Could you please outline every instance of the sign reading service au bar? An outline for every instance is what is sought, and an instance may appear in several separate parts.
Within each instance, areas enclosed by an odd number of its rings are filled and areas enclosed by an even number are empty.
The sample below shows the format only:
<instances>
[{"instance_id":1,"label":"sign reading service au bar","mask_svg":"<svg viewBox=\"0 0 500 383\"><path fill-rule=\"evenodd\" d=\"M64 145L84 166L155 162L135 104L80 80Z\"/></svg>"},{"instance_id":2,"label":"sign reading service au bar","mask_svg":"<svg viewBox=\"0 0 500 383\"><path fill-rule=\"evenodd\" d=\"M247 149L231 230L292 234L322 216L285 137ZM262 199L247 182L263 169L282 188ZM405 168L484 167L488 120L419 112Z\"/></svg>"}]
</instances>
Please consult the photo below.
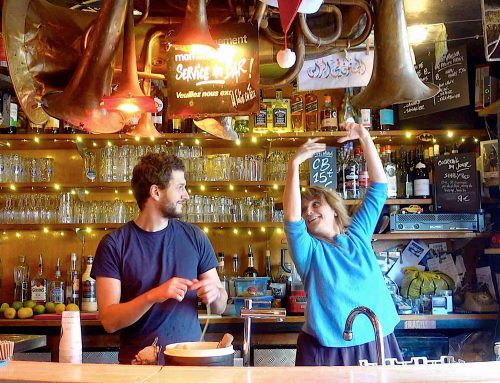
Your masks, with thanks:
<instances>
[{"instance_id":1,"label":"sign reading service au bar","mask_svg":"<svg viewBox=\"0 0 500 383\"><path fill-rule=\"evenodd\" d=\"M321 186L332 189L336 189L337 185L337 177L336 154L336 147L327 147L324 151L314 154L310 161L310 186Z\"/></svg>"},{"instance_id":2,"label":"sign reading service au bar","mask_svg":"<svg viewBox=\"0 0 500 383\"><path fill-rule=\"evenodd\" d=\"M246 115L259 111L259 63L257 26L249 23L225 23L211 29L212 38L220 45L219 49L188 52L177 49L173 46L167 51L167 89L168 101L167 114L169 118L187 118L205 116Z\"/></svg>"}]
</instances>

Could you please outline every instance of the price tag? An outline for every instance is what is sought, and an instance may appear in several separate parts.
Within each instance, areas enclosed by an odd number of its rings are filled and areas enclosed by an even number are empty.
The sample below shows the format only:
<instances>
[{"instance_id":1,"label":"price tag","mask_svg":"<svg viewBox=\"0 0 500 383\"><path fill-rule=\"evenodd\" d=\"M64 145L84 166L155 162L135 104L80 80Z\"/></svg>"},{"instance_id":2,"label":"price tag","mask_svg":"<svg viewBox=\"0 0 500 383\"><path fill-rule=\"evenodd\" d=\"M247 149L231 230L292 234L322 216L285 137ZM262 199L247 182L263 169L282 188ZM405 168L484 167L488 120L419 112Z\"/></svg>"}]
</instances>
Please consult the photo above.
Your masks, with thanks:
<instances>
[{"instance_id":1,"label":"price tag","mask_svg":"<svg viewBox=\"0 0 500 383\"><path fill-rule=\"evenodd\" d=\"M310 161L310 186L321 186L332 189L336 189L337 185L337 177L336 154L336 147L327 147L326 150L315 154Z\"/></svg>"},{"instance_id":2,"label":"price tag","mask_svg":"<svg viewBox=\"0 0 500 383\"><path fill-rule=\"evenodd\" d=\"M434 320L411 320L407 321L404 321L404 329L436 329L436 321Z\"/></svg>"}]
</instances>

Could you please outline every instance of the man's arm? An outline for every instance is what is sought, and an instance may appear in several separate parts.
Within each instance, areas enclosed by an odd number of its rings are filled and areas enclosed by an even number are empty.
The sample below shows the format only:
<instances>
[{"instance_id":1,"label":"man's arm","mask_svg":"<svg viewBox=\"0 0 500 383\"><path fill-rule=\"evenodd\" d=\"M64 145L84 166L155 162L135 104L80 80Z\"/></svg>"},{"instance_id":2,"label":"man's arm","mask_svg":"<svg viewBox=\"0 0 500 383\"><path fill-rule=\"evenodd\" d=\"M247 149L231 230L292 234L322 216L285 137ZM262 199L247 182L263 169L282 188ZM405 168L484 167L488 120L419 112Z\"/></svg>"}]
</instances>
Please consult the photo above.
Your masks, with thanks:
<instances>
[{"instance_id":1,"label":"man's arm","mask_svg":"<svg viewBox=\"0 0 500 383\"><path fill-rule=\"evenodd\" d=\"M187 279L174 277L161 285L146 292L127 302L120 303L121 291L121 281L116 279L105 277L96 277L96 288L99 311L99 318L104 328L107 332L112 333L131 325L140 319L155 303L162 302L168 299L177 299L179 302L183 300L188 288L192 286L193 282Z\"/></svg>"},{"instance_id":2,"label":"man's arm","mask_svg":"<svg viewBox=\"0 0 500 383\"><path fill-rule=\"evenodd\" d=\"M215 268L212 268L199 276L199 280L193 280L194 284L189 288L193 290L197 290L198 297L206 304L210 304L211 312L215 314L222 314L226 308L228 297L226 292L221 283Z\"/></svg>"}]
</instances>

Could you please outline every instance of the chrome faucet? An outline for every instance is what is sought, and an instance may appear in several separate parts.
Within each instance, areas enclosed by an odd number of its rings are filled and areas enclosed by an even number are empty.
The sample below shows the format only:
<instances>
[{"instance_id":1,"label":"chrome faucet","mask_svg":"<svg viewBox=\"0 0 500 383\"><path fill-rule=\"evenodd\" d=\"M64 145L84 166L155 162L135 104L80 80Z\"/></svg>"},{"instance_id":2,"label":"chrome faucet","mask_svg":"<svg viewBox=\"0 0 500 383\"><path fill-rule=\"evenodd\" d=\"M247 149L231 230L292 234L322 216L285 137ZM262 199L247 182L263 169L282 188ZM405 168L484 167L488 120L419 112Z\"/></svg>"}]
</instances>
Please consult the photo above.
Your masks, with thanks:
<instances>
[{"instance_id":1,"label":"chrome faucet","mask_svg":"<svg viewBox=\"0 0 500 383\"><path fill-rule=\"evenodd\" d=\"M368 317L373 327L375 334L376 347L377 355L377 361L378 365L384 365L385 357L382 328L380 323L374 312L370 309L364 306L360 306L355 308L350 312L346 321L345 327L343 335L344 340L351 341L353 337L352 328L353 322L356 316L361 313Z\"/></svg>"},{"instance_id":2,"label":"chrome faucet","mask_svg":"<svg viewBox=\"0 0 500 383\"><path fill-rule=\"evenodd\" d=\"M278 321L283 321L286 316L286 309L282 308L260 309L252 308L252 299L245 299L245 303L244 307L240 309L240 316L244 318L244 332L243 355L243 366L248 367L250 364L250 354L251 332L251 322L252 318L272 319L276 319Z\"/></svg>"}]
</instances>

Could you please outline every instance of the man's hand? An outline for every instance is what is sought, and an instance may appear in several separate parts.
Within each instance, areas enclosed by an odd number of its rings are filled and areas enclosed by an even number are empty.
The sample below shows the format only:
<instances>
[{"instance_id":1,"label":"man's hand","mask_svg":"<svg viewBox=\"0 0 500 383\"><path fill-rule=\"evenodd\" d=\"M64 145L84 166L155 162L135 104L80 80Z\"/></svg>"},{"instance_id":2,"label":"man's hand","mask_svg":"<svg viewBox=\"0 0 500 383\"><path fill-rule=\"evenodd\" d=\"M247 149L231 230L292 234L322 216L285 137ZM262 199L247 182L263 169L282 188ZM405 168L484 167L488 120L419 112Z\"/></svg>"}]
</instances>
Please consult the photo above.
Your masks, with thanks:
<instances>
[{"instance_id":1,"label":"man's hand","mask_svg":"<svg viewBox=\"0 0 500 383\"><path fill-rule=\"evenodd\" d=\"M151 290L149 299L155 302L162 302L168 299L175 299L180 302L183 300L185 295L189 288L193 285L192 281L184 278L174 277L159 286Z\"/></svg>"},{"instance_id":2,"label":"man's hand","mask_svg":"<svg viewBox=\"0 0 500 383\"><path fill-rule=\"evenodd\" d=\"M197 295L203 303L207 305L219 299L221 293L218 286L214 282L214 281L208 278L206 278L201 280L195 279L192 280L192 285L190 286L190 290L197 290Z\"/></svg>"}]
</instances>

